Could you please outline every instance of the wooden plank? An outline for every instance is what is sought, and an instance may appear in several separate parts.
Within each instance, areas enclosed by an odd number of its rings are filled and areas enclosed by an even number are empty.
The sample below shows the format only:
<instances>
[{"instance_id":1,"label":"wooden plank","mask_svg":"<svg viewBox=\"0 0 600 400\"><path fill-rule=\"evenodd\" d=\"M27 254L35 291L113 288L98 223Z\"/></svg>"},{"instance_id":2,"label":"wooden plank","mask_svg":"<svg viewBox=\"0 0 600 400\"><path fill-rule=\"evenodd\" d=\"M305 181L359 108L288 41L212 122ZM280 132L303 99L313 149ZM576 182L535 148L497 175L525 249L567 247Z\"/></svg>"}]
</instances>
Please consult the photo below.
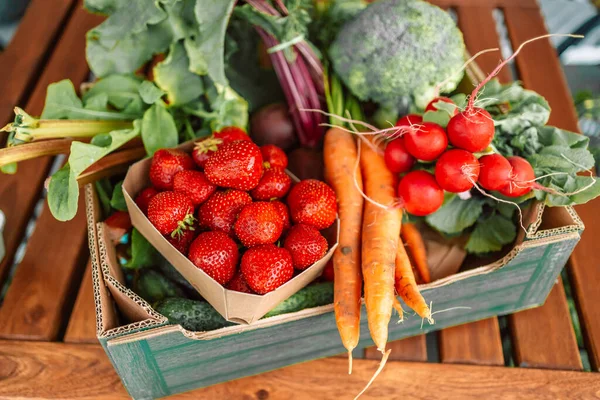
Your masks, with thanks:
<instances>
[{"instance_id":1,"label":"wooden plank","mask_svg":"<svg viewBox=\"0 0 600 400\"><path fill-rule=\"evenodd\" d=\"M439 331L440 360L445 363L454 363L487 365L496 365L500 366L504 365L504 360L499 326L497 317L449 328Z\"/></svg>"},{"instance_id":2,"label":"wooden plank","mask_svg":"<svg viewBox=\"0 0 600 400\"><path fill-rule=\"evenodd\" d=\"M493 8L505 7L509 6L523 8L538 8L536 0L427 0L430 2L443 8L460 7L470 7L483 6Z\"/></svg>"},{"instance_id":3,"label":"wooden plank","mask_svg":"<svg viewBox=\"0 0 600 400\"><path fill-rule=\"evenodd\" d=\"M454 365L422 363L388 362L384 370L363 398L380 398L493 399L568 398L572 399L595 398L600 390L600 380L594 374L578 372ZM104 352L100 346L56 343L0 341L0 397L7 399L41 398L48 399L68 398L73 399L125 399L129 398ZM342 359L326 359L296 365L261 375L242 379L170 397L174 399L195 399L199 398L220 399L329 399L352 398L361 390L377 367L378 362L373 360L356 360L352 376L345 375L346 361Z\"/></svg>"},{"instance_id":4,"label":"wooden plank","mask_svg":"<svg viewBox=\"0 0 600 400\"><path fill-rule=\"evenodd\" d=\"M64 342L83 343L97 343L96 330L96 316L92 277L91 261L88 261L85 272L73 310L70 317L66 333L65 332Z\"/></svg>"},{"instance_id":5,"label":"wooden plank","mask_svg":"<svg viewBox=\"0 0 600 400\"><path fill-rule=\"evenodd\" d=\"M50 157L19 163L17 175L2 175L0 182L0 208L5 214L7 219L4 231L4 237L6 249L6 256L0 263L0 286L4 281L9 269L14 260L14 255L23 237L27 223L31 217L35 205L41 193L44 180L47 176L51 161ZM25 108L29 112L34 115L39 115L42 111L47 87L50 83L67 78L71 79L76 86L87 79L89 72L85 58L85 32L102 21L100 17L89 14L79 6L75 11L62 36L59 43L49 60ZM22 46L26 47L39 47L41 42L32 41ZM42 20L51 19L54 11L48 10L46 14ZM0 97L0 102L9 88L4 88ZM42 3L50 5L58 2L42 0ZM0 79L1 86L12 79ZM40 7L36 1L29 6ZM27 15L21 26L28 23ZM31 22L36 28L31 31L38 30L35 21ZM13 102L10 109L12 114L12 107L17 103ZM4 64L0 63L1 72ZM0 114L0 118L6 118ZM0 76L5 76L0 72Z\"/></svg>"},{"instance_id":6,"label":"wooden plank","mask_svg":"<svg viewBox=\"0 0 600 400\"><path fill-rule=\"evenodd\" d=\"M425 335L419 335L388 343L388 349L392 350L389 357L389 361L414 361L427 362L427 352L426 339ZM365 349L365 359L381 359L381 353L374 346Z\"/></svg>"},{"instance_id":7,"label":"wooden plank","mask_svg":"<svg viewBox=\"0 0 600 400\"><path fill-rule=\"evenodd\" d=\"M469 324L441 330L438 335L440 351L440 361L447 363L462 363L486 365L503 365L504 361L499 327L497 318L493 317ZM462 6L457 8L458 24L463 33L468 51L473 54L485 49L499 47L499 38L497 34L495 21L492 14L493 7L479 4L478 6ZM476 61L482 70L487 73L493 70L497 65L501 57L499 51L481 55ZM506 69L501 71L499 79L504 82L511 81L510 72Z\"/></svg>"},{"instance_id":8,"label":"wooden plank","mask_svg":"<svg viewBox=\"0 0 600 400\"><path fill-rule=\"evenodd\" d=\"M519 365L550 368L581 369L582 366L577 345L570 318L562 281L559 278L559 284L554 287L544 305L536 310L530 310L511 315L509 319L514 346L516 360ZM565 129L577 130L576 117L564 76L554 49L548 39L541 39L527 46L516 59L516 64L520 78L526 87L535 90L545 97L554 111L551 115L549 123ZM504 9L506 23L513 48L517 47L526 40L546 33L543 17L538 9L526 9L514 7L508 7ZM588 264L591 269L593 264Z\"/></svg>"},{"instance_id":9,"label":"wooden plank","mask_svg":"<svg viewBox=\"0 0 600 400\"><path fill-rule=\"evenodd\" d=\"M0 125L3 126L12 119L12 111L15 104L20 104L26 100L28 90L35 81L44 65L46 55L52 48L55 39L64 25L63 21L67 19L76 0L33 0L29 6L11 42L4 52L0 53L0 74L3 78L0 82Z\"/></svg>"},{"instance_id":10,"label":"wooden plank","mask_svg":"<svg viewBox=\"0 0 600 400\"><path fill-rule=\"evenodd\" d=\"M598 248L597 239L600 235L600 224L598 224L598 210L600 206L600 198L575 208L586 225L582 238L571 257L568 269L573 294L576 301L581 326L582 325L584 338L588 352L588 356L593 370L600 371L600 268L598 268Z\"/></svg>"},{"instance_id":11,"label":"wooden plank","mask_svg":"<svg viewBox=\"0 0 600 400\"><path fill-rule=\"evenodd\" d=\"M46 204L37 223L36 229L28 242L26 253L16 272L0 309L0 338L31 340L57 340L65 322L64 318L68 316L78 286L80 282L87 255L87 234L85 212L84 197L81 193L78 216L68 222L60 222L54 219Z\"/></svg>"}]
</instances>

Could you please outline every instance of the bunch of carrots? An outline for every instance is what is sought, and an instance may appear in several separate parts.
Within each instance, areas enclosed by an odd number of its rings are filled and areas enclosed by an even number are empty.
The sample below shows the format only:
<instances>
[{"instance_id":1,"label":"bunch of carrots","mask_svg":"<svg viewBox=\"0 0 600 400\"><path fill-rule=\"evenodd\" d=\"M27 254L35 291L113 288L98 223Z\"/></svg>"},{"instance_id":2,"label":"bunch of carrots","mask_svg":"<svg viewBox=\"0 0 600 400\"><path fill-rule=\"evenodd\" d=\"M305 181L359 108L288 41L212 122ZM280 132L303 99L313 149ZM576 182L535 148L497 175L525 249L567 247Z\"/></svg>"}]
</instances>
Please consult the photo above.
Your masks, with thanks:
<instances>
[{"instance_id":1,"label":"bunch of carrots","mask_svg":"<svg viewBox=\"0 0 600 400\"><path fill-rule=\"evenodd\" d=\"M407 243L418 275L423 282L430 282L423 240L413 224L402 224L402 209L396 205L396 176L386 168L382 152L374 142L363 137L335 127L326 132L324 143L325 165L325 177L337 193L340 222L339 244L333 256L334 270L334 306L336 321L343 345L348 350L350 374L352 369L352 350L357 347L359 339L361 300L364 285L364 299L371 336L378 349L383 354L381 368L390 352L386 350L389 323L395 308L401 317L403 312L396 295L400 296L404 302L420 316L431 321L431 311L418 289L410 257L406 251L403 241Z\"/></svg>"}]
</instances>

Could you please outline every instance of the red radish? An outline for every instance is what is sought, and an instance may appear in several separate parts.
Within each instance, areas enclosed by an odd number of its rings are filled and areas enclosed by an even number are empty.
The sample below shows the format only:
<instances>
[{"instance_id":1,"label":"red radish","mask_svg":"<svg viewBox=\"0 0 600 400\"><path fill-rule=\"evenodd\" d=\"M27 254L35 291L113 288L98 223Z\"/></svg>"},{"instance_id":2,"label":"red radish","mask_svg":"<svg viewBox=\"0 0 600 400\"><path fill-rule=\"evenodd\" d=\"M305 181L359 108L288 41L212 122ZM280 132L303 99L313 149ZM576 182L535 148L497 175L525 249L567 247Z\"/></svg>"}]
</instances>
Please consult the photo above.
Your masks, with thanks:
<instances>
[{"instance_id":1,"label":"red radish","mask_svg":"<svg viewBox=\"0 0 600 400\"><path fill-rule=\"evenodd\" d=\"M427 106L426 105L425 112L430 111L438 111L438 109L435 105L435 103L439 102L443 102L451 104L455 104L454 103L450 98L443 96L442 96L434 98ZM452 115L456 115L459 111L457 106Z\"/></svg>"},{"instance_id":2,"label":"red radish","mask_svg":"<svg viewBox=\"0 0 600 400\"><path fill-rule=\"evenodd\" d=\"M443 190L454 193L460 193L471 189L478 178L480 170L480 166L476 157L471 153L467 151L459 149L451 149L442 154L436 163L435 172L435 177L437 182Z\"/></svg>"},{"instance_id":3,"label":"red radish","mask_svg":"<svg viewBox=\"0 0 600 400\"><path fill-rule=\"evenodd\" d=\"M496 191L503 189L509 182L512 167L509 161L503 156L499 154L493 154L484 156L479 159L480 167L480 171L478 181L481 186L486 189Z\"/></svg>"},{"instance_id":4,"label":"red radish","mask_svg":"<svg viewBox=\"0 0 600 400\"><path fill-rule=\"evenodd\" d=\"M411 155L420 160L428 161L432 161L438 158L446 149L448 145L448 140L446 133L442 127L434 123L428 122L423 122L418 128L406 133L404 137L404 142L406 149Z\"/></svg>"},{"instance_id":5,"label":"red radish","mask_svg":"<svg viewBox=\"0 0 600 400\"><path fill-rule=\"evenodd\" d=\"M512 167L510 174L508 184L500 190L500 193L508 197L519 197L528 193L538 185L535 181L535 173L530 163L522 157L516 156L506 158Z\"/></svg>"},{"instance_id":6,"label":"red radish","mask_svg":"<svg viewBox=\"0 0 600 400\"><path fill-rule=\"evenodd\" d=\"M399 119L396 124L396 127L409 126L411 126L415 124L421 124L423 120L422 116L415 114L409 114Z\"/></svg>"},{"instance_id":7,"label":"red radish","mask_svg":"<svg viewBox=\"0 0 600 400\"><path fill-rule=\"evenodd\" d=\"M398 187L398 194L406 211L415 216L425 216L431 214L441 207L444 200L444 193L442 189L438 184L432 174L425 171L419 170L410 172L402 178Z\"/></svg>"},{"instance_id":8,"label":"red radish","mask_svg":"<svg viewBox=\"0 0 600 400\"><path fill-rule=\"evenodd\" d=\"M495 131L493 120L491 116L485 109L474 107L457 114L450 119L447 127L448 139L453 146L472 152L479 152L484 150L489 146L493 139Z\"/></svg>"},{"instance_id":9,"label":"red radish","mask_svg":"<svg viewBox=\"0 0 600 400\"><path fill-rule=\"evenodd\" d=\"M403 138L399 138L389 142L385 149L384 156L385 164L390 171L394 173L403 173L409 171L415 163L415 159L406 149Z\"/></svg>"}]
</instances>

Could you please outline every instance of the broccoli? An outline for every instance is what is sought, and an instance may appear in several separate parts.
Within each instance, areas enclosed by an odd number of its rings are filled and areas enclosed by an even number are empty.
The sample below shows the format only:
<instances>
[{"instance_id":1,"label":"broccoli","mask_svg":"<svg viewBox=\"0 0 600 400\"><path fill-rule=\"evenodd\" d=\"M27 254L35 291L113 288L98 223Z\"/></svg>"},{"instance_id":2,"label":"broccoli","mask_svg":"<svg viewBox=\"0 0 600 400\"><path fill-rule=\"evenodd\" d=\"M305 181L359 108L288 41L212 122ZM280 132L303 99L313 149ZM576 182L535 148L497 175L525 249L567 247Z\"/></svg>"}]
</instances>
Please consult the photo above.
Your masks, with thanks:
<instances>
[{"instance_id":1,"label":"broccoli","mask_svg":"<svg viewBox=\"0 0 600 400\"><path fill-rule=\"evenodd\" d=\"M372 100L386 107L397 109L408 98L422 109L435 95L435 86L448 78L447 83L441 88L441 92L449 92L455 89L462 78L462 73L457 73L464 62L465 48L462 34L448 13L437 7L420 0L383 0L369 6L355 18L344 25L329 49L329 55L335 71L353 93L363 101Z\"/></svg>"}]
</instances>

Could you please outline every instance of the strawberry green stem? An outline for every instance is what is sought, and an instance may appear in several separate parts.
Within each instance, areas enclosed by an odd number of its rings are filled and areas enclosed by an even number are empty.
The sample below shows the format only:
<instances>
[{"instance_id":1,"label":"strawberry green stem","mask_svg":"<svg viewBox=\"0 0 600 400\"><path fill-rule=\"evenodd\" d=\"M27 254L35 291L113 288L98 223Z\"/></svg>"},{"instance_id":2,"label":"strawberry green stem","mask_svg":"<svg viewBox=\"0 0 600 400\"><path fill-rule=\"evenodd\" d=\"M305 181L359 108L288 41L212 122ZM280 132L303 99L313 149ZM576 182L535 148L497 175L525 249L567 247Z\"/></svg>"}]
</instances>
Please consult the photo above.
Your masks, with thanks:
<instances>
[{"instance_id":1,"label":"strawberry green stem","mask_svg":"<svg viewBox=\"0 0 600 400\"><path fill-rule=\"evenodd\" d=\"M192 226L196 220L193 214L187 214L182 220L178 222L178 227L171 233L171 237L173 238L177 237L178 239L183 233L183 231L188 230L194 231L196 229Z\"/></svg>"}]
</instances>

